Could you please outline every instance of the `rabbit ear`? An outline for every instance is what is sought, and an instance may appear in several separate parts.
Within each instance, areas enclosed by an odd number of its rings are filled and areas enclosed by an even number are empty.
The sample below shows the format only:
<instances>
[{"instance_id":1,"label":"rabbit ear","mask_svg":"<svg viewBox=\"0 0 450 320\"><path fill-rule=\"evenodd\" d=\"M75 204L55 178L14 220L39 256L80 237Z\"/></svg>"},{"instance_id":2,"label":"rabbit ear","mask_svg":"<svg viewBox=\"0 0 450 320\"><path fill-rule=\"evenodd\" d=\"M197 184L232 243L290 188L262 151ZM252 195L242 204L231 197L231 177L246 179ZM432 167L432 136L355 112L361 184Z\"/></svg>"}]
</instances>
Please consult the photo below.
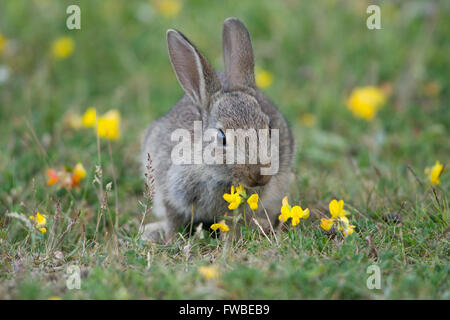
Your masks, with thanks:
<instances>
[{"instance_id":1,"label":"rabbit ear","mask_svg":"<svg viewBox=\"0 0 450 320\"><path fill-rule=\"evenodd\" d=\"M229 89L235 89L243 87L250 87L255 88L254 61L253 51L251 42L249 32L241 21L235 18L229 18L224 21L222 34L223 40L223 49L224 61Z\"/></svg>"},{"instance_id":2,"label":"rabbit ear","mask_svg":"<svg viewBox=\"0 0 450 320\"><path fill-rule=\"evenodd\" d=\"M182 33L172 29L167 30L167 37L168 49L171 63L176 74L178 80L185 92L192 100L197 105L201 107L206 107L212 94L220 90L221 86L217 76L214 70L208 61Z\"/></svg>"}]
</instances>

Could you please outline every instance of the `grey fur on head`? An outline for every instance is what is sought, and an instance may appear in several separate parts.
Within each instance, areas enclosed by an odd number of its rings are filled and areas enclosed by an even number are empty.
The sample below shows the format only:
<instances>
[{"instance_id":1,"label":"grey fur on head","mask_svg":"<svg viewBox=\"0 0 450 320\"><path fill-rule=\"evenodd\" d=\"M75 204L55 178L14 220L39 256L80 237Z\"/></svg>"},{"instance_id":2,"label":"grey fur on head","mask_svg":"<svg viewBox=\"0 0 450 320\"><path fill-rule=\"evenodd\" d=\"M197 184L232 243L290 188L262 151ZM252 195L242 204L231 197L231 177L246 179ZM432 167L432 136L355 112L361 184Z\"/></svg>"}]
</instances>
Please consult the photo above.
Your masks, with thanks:
<instances>
[{"instance_id":1,"label":"grey fur on head","mask_svg":"<svg viewBox=\"0 0 450 320\"><path fill-rule=\"evenodd\" d=\"M295 152L293 136L283 116L276 107L255 85L254 58L250 35L242 22L235 18L227 18L223 26L223 49L225 72L216 73L209 62L181 32L171 29L167 31L167 41L170 60L180 85L186 93L167 114L154 122L148 127L142 142L142 164L145 169L150 153L153 168L155 192L153 213L159 217L162 221L147 225L142 238L153 241L170 240L180 227L188 225L194 212L194 222L214 223L227 211L227 203L223 198L223 193L229 193L232 185L242 184L249 193L257 192L264 207L268 213L272 224L276 224L282 199L287 193L292 177L292 165ZM186 129L193 137L194 121L202 121L202 130L213 129L225 131L229 129L279 129L279 171L273 176L261 176L260 172L261 164L185 164L179 165L172 163L171 156L172 149L178 141L171 141L171 133L178 129ZM266 217L260 204L256 217ZM267 221L261 221L261 225L268 225ZM218 145L217 149L227 147Z\"/></svg>"}]
</instances>

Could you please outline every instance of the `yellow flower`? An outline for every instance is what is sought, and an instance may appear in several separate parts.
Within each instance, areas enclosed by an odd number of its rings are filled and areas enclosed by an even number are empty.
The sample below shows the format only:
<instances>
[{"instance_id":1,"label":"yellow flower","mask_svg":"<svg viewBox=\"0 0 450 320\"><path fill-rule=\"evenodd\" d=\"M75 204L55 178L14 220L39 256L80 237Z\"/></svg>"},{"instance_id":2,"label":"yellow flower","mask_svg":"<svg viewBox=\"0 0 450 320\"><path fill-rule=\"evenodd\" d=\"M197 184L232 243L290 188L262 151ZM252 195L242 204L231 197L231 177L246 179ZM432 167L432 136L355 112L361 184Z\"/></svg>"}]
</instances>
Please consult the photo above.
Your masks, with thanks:
<instances>
[{"instance_id":1,"label":"yellow flower","mask_svg":"<svg viewBox=\"0 0 450 320\"><path fill-rule=\"evenodd\" d=\"M46 216L41 214L38 212L37 211L35 216L30 216L29 219L35 222L38 227L45 226L47 222L46 217Z\"/></svg>"},{"instance_id":2,"label":"yellow flower","mask_svg":"<svg viewBox=\"0 0 450 320\"><path fill-rule=\"evenodd\" d=\"M231 186L231 192L230 194L226 193L223 196L224 200L228 202L229 204L228 209L230 210L234 210L238 208L242 201L242 199L238 191L235 194L235 190L234 186ZM239 186L238 185L238 189L241 190Z\"/></svg>"},{"instance_id":3,"label":"yellow flower","mask_svg":"<svg viewBox=\"0 0 450 320\"><path fill-rule=\"evenodd\" d=\"M220 229L221 232L227 232L229 231L229 227L226 225L225 220L223 220L218 223L214 224L212 224L210 228L215 231L218 229Z\"/></svg>"},{"instance_id":4,"label":"yellow flower","mask_svg":"<svg viewBox=\"0 0 450 320\"><path fill-rule=\"evenodd\" d=\"M329 205L329 209L331 216L333 219L337 217L343 217L347 214L345 210L343 209L344 203L343 199L342 201L341 199L339 202L335 199L331 201Z\"/></svg>"},{"instance_id":5,"label":"yellow flower","mask_svg":"<svg viewBox=\"0 0 450 320\"><path fill-rule=\"evenodd\" d=\"M85 178L86 174L86 171L82 163L77 163L74 168L73 171L74 175L81 180Z\"/></svg>"},{"instance_id":6,"label":"yellow flower","mask_svg":"<svg viewBox=\"0 0 450 320\"><path fill-rule=\"evenodd\" d=\"M91 107L92 108L88 108L82 117L82 123L84 127L95 127L96 121L96 109Z\"/></svg>"},{"instance_id":7,"label":"yellow flower","mask_svg":"<svg viewBox=\"0 0 450 320\"><path fill-rule=\"evenodd\" d=\"M330 230L334 223L334 221L335 220L331 219L322 218L321 221L320 225L323 229L327 231Z\"/></svg>"},{"instance_id":8,"label":"yellow flower","mask_svg":"<svg viewBox=\"0 0 450 320\"><path fill-rule=\"evenodd\" d=\"M333 225L337 222L337 227L339 231L343 231L344 236L346 237L354 232L355 226L351 225L346 215L348 214L343 208L344 204L343 200L338 201L335 199L330 202L329 206L329 210L331 215L331 219L322 218L320 223L320 227L326 231L330 230Z\"/></svg>"},{"instance_id":9,"label":"yellow flower","mask_svg":"<svg viewBox=\"0 0 450 320\"><path fill-rule=\"evenodd\" d=\"M71 185L72 187L77 186L78 186L82 179L83 180L84 179L86 175L86 171L82 163L77 163L73 169L72 171L72 175L71 180L72 178Z\"/></svg>"},{"instance_id":10,"label":"yellow flower","mask_svg":"<svg viewBox=\"0 0 450 320\"><path fill-rule=\"evenodd\" d=\"M69 57L73 53L75 46L75 44L72 38L67 36L63 36L54 41L52 45L52 54L54 58L59 59L64 59Z\"/></svg>"},{"instance_id":11,"label":"yellow flower","mask_svg":"<svg viewBox=\"0 0 450 320\"><path fill-rule=\"evenodd\" d=\"M46 217L38 212L36 212L35 216L30 216L29 219L35 223L35 225L36 229L40 231L41 234L45 234L47 231L48 230L44 227L47 223Z\"/></svg>"},{"instance_id":12,"label":"yellow flower","mask_svg":"<svg viewBox=\"0 0 450 320\"><path fill-rule=\"evenodd\" d=\"M272 73L263 69L256 68L255 80L256 84L259 88L263 89L267 88L271 86L274 80Z\"/></svg>"},{"instance_id":13,"label":"yellow flower","mask_svg":"<svg viewBox=\"0 0 450 320\"><path fill-rule=\"evenodd\" d=\"M279 220L283 222L285 222L291 217L291 213L290 208L288 201L288 197L286 195L282 200L282 206L280 211Z\"/></svg>"},{"instance_id":14,"label":"yellow flower","mask_svg":"<svg viewBox=\"0 0 450 320\"><path fill-rule=\"evenodd\" d=\"M97 132L100 138L112 140L117 140L120 136L120 122L121 118L120 114L118 110L111 110L104 114L104 115L97 118L96 109L91 107L87 109L82 118L83 126L88 127L95 127L97 120Z\"/></svg>"},{"instance_id":15,"label":"yellow flower","mask_svg":"<svg viewBox=\"0 0 450 320\"><path fill-rule=\"evenodd\" d=\"M306 113L300 116L300 121L303 125L307 127L311 127L315 125L317 121L317 120L314 114L310 113Z\"/></svg>"},{"instance_id":16,"label":"yellow flower","mask_svg":"<svg viewBox=\"0 0 450 320\"><path fill-rule=\"evenodd\" d=\"M157 11L166 18L171 18L176 17L179 13L181 9L183 3L179 0L158 0L154 2Z\"/></svg>"},{"instance_id":17,"label":"yellow flower","mask_svg":"<svg viewBox=\"0 0 450 320\"><path fill-rule=\"evenodd\" d=\"M258 202L259 198L258 194L253 194L248 198L247 202L249 205L251 210L257 210L258 208Z\"/></svg>"},{"instance_id":18,"label":"yellow flower","mask_svg":"<svg viewBox=\"0 0 450 320\"><path fill-rule=\"evenodd\" d=\"M425 170L425 174L428 175L429 180L431 184L431 185L435 185L440 184L439 176L443 173L444 167L439 161L436 161L435 165L432 167L431 168L427 167Z\"/></svg>"},{"instance_id":19,"label":"yellow flower","mask_svg":"<svg viewBox=\"0 0 450 320\"><path fill-rule=\"evenodd\" d=\"M63 299L57 296L51 296L53 297L49 297L48 300L61 300Z\"/></svg>"},{"instance_id":20,"label":"yellow flower","mask_svg":"<svg viewBox=\"0 0 450 320\"><path fill-rule=\"evenodd\" d=\"M354 89L349 98L347 104L348 109L352 112L354 116L359 118L363 118L368 121L372 120L382 105L385 101L386 97L382 90L376 87L368 86Z\"/></svg>"},{"instance_id":21,"label":"yellow flower","mask_svg":"<svg viewBox=\"0 0 450 320\"><path fill-rule=\"evenodd\" d=\"M236 187L236 192L241 196L246 197L247 195L246 196L246 191L244 187L240 184Z\"/></svg>"},{"instance_id":22,"label":"yellow flower","mask_svg":"<svg viewBox=\"0 0 450 320\"><path fill-rule=\"evenodd\" d=\"M304 211L300 206L295 206L291 208L291 207L288 202L288 198L287 196L282 199L281 215L280 213L279 217L279 221L285 222L290 218L292 218L292 225L295 226L299 224L301 218L302 219L307 219L309 216L309 210L307 207Z\"/></svg>"},{"instance_id":23,"label":"yellow flower","mask_svg":"<svg viewBox=\"0 0 450 320\"><path fill-rule=\"evenodd\" d=\"M0 54L3 51L6 45L6 39L1 33L0 35Z\"/></svg>"},{"instance_id":24,"label":"yellow flower","mask_svg":"<svg viewBox=\"0 0 450 320\"><path fill-rule=\"evenodd\" d=\"M198 271L205 279L209 280L210 279L217 279L219 275L219 274L218 270L216 266L202 266L198 268Z\"/></svg>"},{"instance_id":25,"label":"yellow flower","mask_svg":"<svg viewBox=\"0 0 450 320\"><path fill-rule=\"evenodd\" d=\"M307 207L304 211L300 206L295 206L291 209L292 225L295 226L300 223L300 219L307 219L309 216L309 210Z\"/></svg>"},{"instance_id":26,"label":"yellow flower","mask_svg":"<svg viewBox=\"0 0 450 320\"><path fill-rule=\"evenodd\" d=\"M347 237L347 236L352 234L354 231L355 226L347 224L348 225L344 225L343 232L345 237Z\"/></svg>"},{"instance_id":27,"label":"yellow flower","mask_svg":"<svg viewBox=\"0 0 450 320\"><path fill-rule=\"evenodd\" d=\"M338 230L343 232L345 237L346 237L354 232L354 230L355 226L351 225L347 217L344 216L339 218Z\"/></svg>"},{"instance_id":28,"label":"yellow flower","mask_svg":"<svg viewBox=\"0 0 450 320\"><path fill-rule=\"evenodd\" d=\"M350 223L347 217L343 216L341 216L340 218L339 216L339 221L343 223L344 226L349 226ZM338 227L339 230L343 230L342 226L340 224Z\"/></svg>"},{"instance_id":29,"label":"yellow flower","mask_svg":"<svg viewBox=\"0 0 450 320\"><path fill-rule=\"evenodd\" d=\"M97 124L97 132L100 138L111 140L117 140L120 136L120 113L116 110L111 110L98 119Z\"/></svg>"}]
</instances>

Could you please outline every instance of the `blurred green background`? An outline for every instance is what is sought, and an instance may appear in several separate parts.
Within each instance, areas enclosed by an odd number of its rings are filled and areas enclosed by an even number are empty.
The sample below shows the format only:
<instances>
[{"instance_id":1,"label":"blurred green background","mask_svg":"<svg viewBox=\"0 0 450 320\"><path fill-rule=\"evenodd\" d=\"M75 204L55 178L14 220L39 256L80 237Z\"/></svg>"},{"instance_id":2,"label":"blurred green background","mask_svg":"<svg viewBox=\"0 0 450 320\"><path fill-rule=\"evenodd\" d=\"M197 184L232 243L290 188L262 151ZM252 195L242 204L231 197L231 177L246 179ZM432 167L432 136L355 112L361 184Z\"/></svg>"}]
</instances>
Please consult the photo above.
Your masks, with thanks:
<instances>
[{"instance_id":1,"label":"blurred green background","mask_svg":"<svg viewBox=\"0 0 450 320\"><path fill-rule=\"evenodd\" d=\"M116 171L120 212L120 226L125 234L134 234L140 222L138 201L142 200L143 185L139 161L140 137L147 125L170 109L183 94L170 65L165 38L166 29L173 28L182 31L205 55L216 69L223 69L221 38L222 23L227 17L234 16L242 20L251 34L257 68L271 74L274 82L263 91L274 101L285 116L294 132L298 149L295 169L298 174L292 197L296 202L300 199L310 207L326 206L333 197L341 197L371 217L379 217L381 213L407 208L415 220L419 212L429 210L432 199L407 168L408 164L420 180L426 181L423 170L438 160L445 164L450 158L450 62L450 2L421 0L401 1L325 0L317 1L271 0L249 1L187 1L51 0L2 0L0 4L0 33L4 38L0 56L0 218L3 241L8 244L1 267L6 278L11 275L15 249L22 244L24 252L36 252L26 246L27 233L14 222L5 218L5 212L21 212L28 216L34 209L52 216L55 201L59 200L68 217L79 208L83 210L83 220L89 239L95 231L95 215L99 206L96 187L91 183L97 162L97 146L95 136L90 130L72 128L65 120L71 114L83 114L88 107L94 107L101 113L117 108L122 115L121 139L111 142L113 161L109 160L107 144L102 141L102 163L105 181L111 181L113 167ZM346 106L346 101L354 88L368 85L380 87L388 94L386 103L372 121L355 118ZM89 174L79 190L70 193L46 186L45 169L72 165L82 161ZM75 43L74 52L64 59L55 59L51 53L52 44L62 36L69 36ZM81 9L81 30L67 30L66 7L76 3ZM381 9L381 30L369 30L366 26L368 4L378 4ZM72 252L82 231L78 230L63 243L63 252ZM448 175L442 175L440 188L441 196L448 192ZM323 297L368 297L359 293L345 295L328 292ZM434 236L440 229L431 223L426 232ZM44 297L28 295L26 287L14 297ZM440 250L434 261L447 260ZM412 260L419 259L423 252L414 251ZM271 297L256 290L253 297ZM439 247L448 253L448 240ZM103 297L104 292L89 297Z\"/></svg>"},{"instance_id":2,"label":"blurred green background","mask_svg":"<svg viewBox=\"0 0 450 320\"><path fill-rule=\"evenodd\" d=\"M316 143L332 143L337 149L346 144L357 148L362 138L375 138L372 156L392 157L403 161L411 154L415 154L419 165L424 165L435 152L449 153L448 133L450 114L448 106L449 68L449 3L445 1L381 1L382 30L370 30L366 28L368 1L257 1L179 1L180 11L166 17L158 10L157 1L76 1L81 9L81 30L68 31L65 25L67 16L65 10L71 1L36 0L32 1L3 1L0 5L0 33L6 37L8 45L0 57L1 64L9 68L9 79L0 86L2 146L18 143L26 132L23 120L27 119L40 138L47 133L56 140L65 139L64 146L69 147L74 134L65 130L61 120L67 111L83 112L88 106L95 106L100 112L116 107L123 115L123 141L125 149L137 145L138 137L148 123L169 110L182 94L169 63L164 32L169 28L177 28L186 34L200 49L217 69L223 69L221 42L222 21L229 16L235 16L243 20L251 33L257 65L273 74L273 85L264 90L276 103L295 129L302 114L311 112L317 120L316 128L325 135L331 134L330 140L319 135L309 142L302 131L297 138L299 145L304 146L300 157L326 162L333 159L333 152L318 155L314 148ZM345 100L353 87L387 83L393 87L393 94L386 107L371 125L355 120L345 107ZM69 58L57 61L50 56L51 43L61 36L70 36L75 41L75 50ZM59 141L52 140L48 152L55 161L68 156L62 152L54 153L52 147L59 148ZM417 155L416 149L427 150ZM24 171L31 170L28 163ZM6 159L1 161L4 170Z\"/></svg>"}]
</instances>

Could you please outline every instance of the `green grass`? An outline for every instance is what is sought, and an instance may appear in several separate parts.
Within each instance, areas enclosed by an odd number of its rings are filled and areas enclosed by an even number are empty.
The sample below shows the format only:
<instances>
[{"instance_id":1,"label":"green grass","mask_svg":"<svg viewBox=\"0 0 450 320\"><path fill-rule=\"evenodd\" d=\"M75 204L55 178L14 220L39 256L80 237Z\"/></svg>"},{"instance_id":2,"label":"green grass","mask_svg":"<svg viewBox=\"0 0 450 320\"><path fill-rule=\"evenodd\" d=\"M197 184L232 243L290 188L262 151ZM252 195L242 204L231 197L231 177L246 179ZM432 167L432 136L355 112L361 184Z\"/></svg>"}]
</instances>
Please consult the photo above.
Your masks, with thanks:
<instances>
[{"instance_id":1,"label":"green grass","mask_svg":"<svg viewBox=\"0 0 450 320\"><path fill-rule=\"evenodd\" d=\"M74 1L29 1L8 0L0 2L0 31L8 40L8 49L0 54L0 64L10 67L11 74L7 82L0 84L0 299L46 299L54 295L66 299L120 299L124 298L179 299L343 299L449 299L449 174L444 172L439 185L431 189L423 170L437 161L450 165L450 67L448 57L450 50L450 4L446 1L378 1L382 15L382 30L370 31L365 27L367 2L363 1L205 1L185 1L178 18L163 18L147 1L78 1L82 12L82 30L69 32L65 27L66 7ZM290 202L311 208L311 217L292 230L278 236L279 246L256 231L237 241L195 236L188 240L181 237L168 246L140 242L137 234L146 202L139 161L140 136L149 123L169 110L182 94L169 62L165 40L165 29L176 28L184 32L205 54L216 68L222 69L221 37L222 20L234 15L244 21L252 36L257 65L274 74L274 84L264 91L275 101L293 129L297 142L296 180L289 195ZM112 160L109 156L107 143L101 141L101 163L104 189L116 171L119 208L119 229L113 229L110 222L115 220L115 195L110 191L98 232L96 227L100 206L98 185L92 183L98 163L96 138L91 130L67 128L63 120L68 111L82 114L90 105L102 112L115 108L122 113L122 138L111 143ZM354 118L344 104L353 87L389 83L393 90L385 106L371 123ZM327 204L335 198L344 200L357 231L344 241L342 236L330 237L319 228L320 217L328 216ZM49 243L50 232L43 236L30 232L20 220L8 217L6 213L15 212L28 217L36 210L47 215L51 231L58 202L61 210L56 239L80 212L80 217L58 245ZM79 161L83 163L89 174L80 187L69 192L46 185L46 169L73 165ZM66 60L54 61L49 54L51 43L61 35L70 35L77 45L74 54ZM77 264L82 269L81 290L68 290L66 286L66 267ZM381 289L370 290L366 287L367 267L376 263L382 271ZM218 266L220 277L206 282L197 271L198 267L212 264ZM299 119L304 113L312 113L318 122L311 127L304 126ZM401 217L402 224L385 223L383 216L394 213ZM435 95L426 90L431 82L441 89ZM367 236L371 238L377 254L369 246ZM155 219L150 214L145 222Z\"/></svg>"}]
</instances>

